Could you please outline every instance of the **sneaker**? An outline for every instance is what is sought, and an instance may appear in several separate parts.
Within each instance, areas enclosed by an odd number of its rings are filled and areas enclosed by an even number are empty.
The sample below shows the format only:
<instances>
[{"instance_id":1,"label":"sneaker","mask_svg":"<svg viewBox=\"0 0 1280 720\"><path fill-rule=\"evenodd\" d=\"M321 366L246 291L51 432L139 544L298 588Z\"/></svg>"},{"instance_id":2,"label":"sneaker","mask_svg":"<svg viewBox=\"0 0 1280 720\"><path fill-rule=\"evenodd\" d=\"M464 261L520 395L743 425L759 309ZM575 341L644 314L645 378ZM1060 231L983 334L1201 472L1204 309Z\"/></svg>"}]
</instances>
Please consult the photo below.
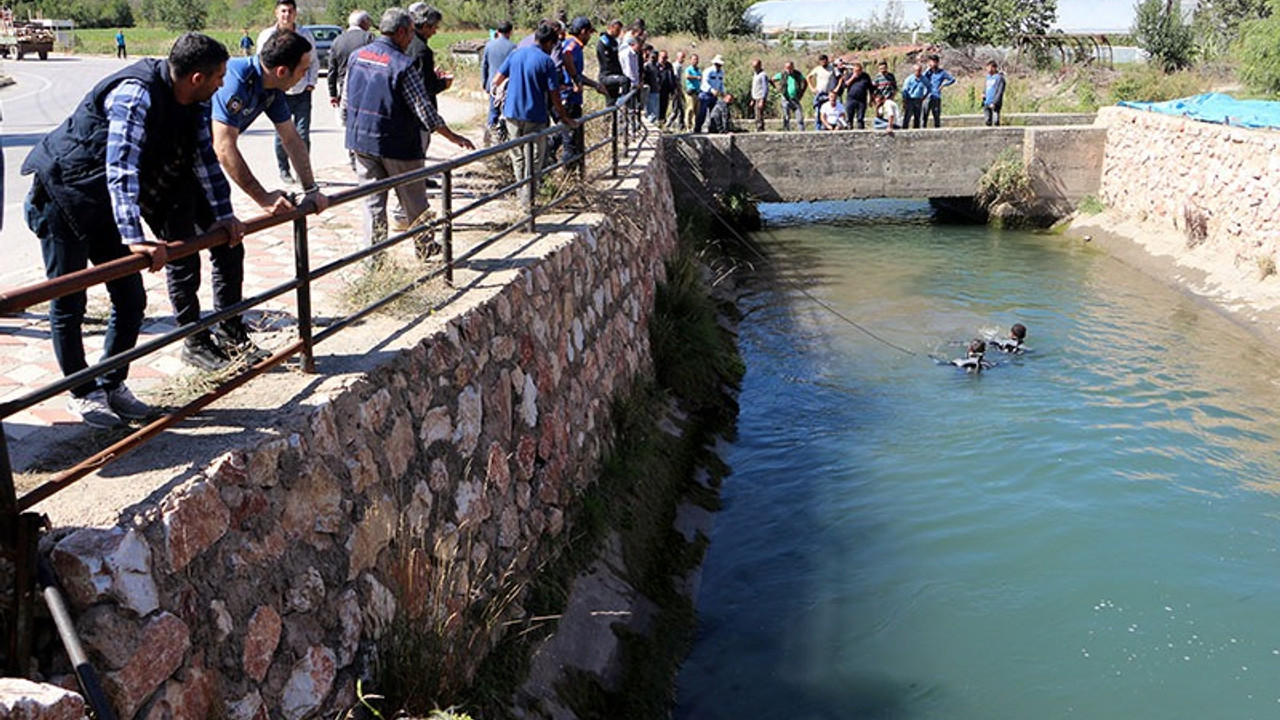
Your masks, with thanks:
<instances>
[{"instance_id":1,"label":"sneaker","mask_svg":"<svg viewBox=\"0 0 1280 720\"><path fill-rule=\"evenodd\" d=\"M137 421L144 420L155 414L155 410L149 405L138 399L129 389L126 385L122 384L114 388L106 391L109 407L121 418L128 421Z\"/></svg>"},{"instance_id":2,"label":"sneaker","mask_svg":"<svg viewBox=\"0 0 1280 720\"><path fill-rule=\"evenodd\" d=\"M425 187L428 189L441 189L441 183L433 178L427 178L425 181Z\"/></svg>"},{"instance_id":3,"label":"sneaker","mask_svg":"<svg viewBox=\"0 0 1280 720\"><path fill-rule=\"evenodd\" d=\"M101 389L97 389L82 397L73 396L67 400L67 410L78 416L88 426L106 429L118 427L124 424L123 420L113 410L110 404L107 392Z\"/></svg>"},{"instance_id":4,"label":"sneaker","mask_svg":"<svg viewBox=\"0 0 1280 720\"><path fill-rule=\"evenodd\" d=\"M270 353L253 343L241 319L236 318L221 323L212 330L213 340L223 354L230 358L243 359L250 365L254 365L270 357Z\"/></svg>"},{"instance_id":5,"label":"sneaker","mask_svg":"<svg viewBox=\"0 0 1280 720\"><path fill-rule=\"evenodd\" d=\"M420 239L415 241L415 253L418 260L422 262L426 262L436 255L442 253L442 248L439 242L432 239Z\"/></svg>"},{"instance_id":6,"label":"sneaker","mask_svg":"<svg viewBox=\"0 0 1280 720\"><path fill-rule=\"evenodd\" d=\"M281 182L287 185L295 184L295 180L289 171L285 170L280 172L279 176Z\"/></svg>"},{"instance_id":7,"label":"sneaker","mask_svg":"<svg viewBox=\"0 0 1280 720\"><path fill-rule=\"evenodd\" d=\"M209 332L205 331L189 337L185 340L181 356L184 362L206 371L215 372L225 369L231 364L231 360L215 342Z\"/></svg>"}]
</instances>

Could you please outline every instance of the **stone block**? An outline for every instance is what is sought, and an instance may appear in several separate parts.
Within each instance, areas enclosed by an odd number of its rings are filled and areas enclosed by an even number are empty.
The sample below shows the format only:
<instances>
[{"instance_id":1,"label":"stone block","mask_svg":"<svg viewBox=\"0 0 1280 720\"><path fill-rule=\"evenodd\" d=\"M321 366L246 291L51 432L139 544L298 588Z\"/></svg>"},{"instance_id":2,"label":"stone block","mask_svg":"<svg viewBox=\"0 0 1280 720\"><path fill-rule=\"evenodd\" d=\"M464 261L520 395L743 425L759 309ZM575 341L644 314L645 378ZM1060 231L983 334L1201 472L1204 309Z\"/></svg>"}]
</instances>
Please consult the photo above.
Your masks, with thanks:
<instances>
[{"instance_id":1,"label":"stone block","mask_svg":"<svg viewBox=\"0 0 1280 720\"><path fill-rule=\"evenodd\" d=\"M342 504L343 497L338 480L321 458L308 463L286 497L281 525L288 537L301 539L319 547L324 546L317 541L316 534L335 534L340 530L344 519Z\"/></svg>"},{"instance_id":2,"label":"stone block","mask_svg":"<svg viewBox=\"0 0 1280 720\"><path fill-rule=\"evenodd\" d=\"M163 693L157 696L157 701L152 704L146 715L147 720L205 720L210 717L215 701L217 689L214 675L204 668L198 665L187 670L183 681L171 680L166 683Z\"/></svg>"},{"instance_id":3,"label":"stone block","mask_svg":"<svg viewBox=\"0 0 1280 720\"><path fill-rule=\"evenodd\" d=\"M33 682L25 679L15 678L0 678L0 717L9 720L84 720L86 716L86 706L82 696L54 685Z\"/></svg>"},{"instance_id":4,"label":"stone block","mask_svg":"<svg viewBox=\"0 0 1280 720\"><path fill-rule=\"evenodd\" d=\"M379 640L391 627L397 612L397 604L394 594L371 574L364 574L360 581L362 602L361 607L363 624L371 640Z\"/></svg>"},{"instance_id":5,"label":"stone block","mask_svg":"<svg viewBox=\"0 0 1280 720\"><path fill-rule=\"evenodd\" d=\"M246 629L242 652L242 666L247 677L258 683L264 680L269 669L280 640L282 628L282 618L270 605L262 605L255 609Z\"/></svg>"},{"instance_id":6,"label":"stone block","mask_svg":"<svg viewBox=\"0 0 1280 720\"><path fill-rule=\"evenodd\" d=\"M171 495L162 505L162 516L169 564L175 572L180 572L193 560L208 549L226 533L230 522L230 513L214 486L207 482L195 482Z\"/></svg>"},{"instance_id":7,"label":"stone block","mask_svg":"<svg viewBox=\"0 0 1280 720\"><path fill-rule=\"evenodd\" d=\"M344 669L354 661L358 650L363 626L362 615L358 593L353 589L347 589L338 600L337 608L340 631L340 643L336 656L337 666Z\"/></svg>"},{"instance_id":8,"label":"stone block","mask_svg":"<svg viewBox=\"0 0 1280 720\"><path fill-rule=\"evenodd\" d=\"M387 496L383 496L371 502L348 541L349 564L348 579L354 579L362 572L374 566L381 551L389 545L396 532L398 521L398 515L393 500Z\"/></svg>"},{"instance_id":9,"label":"stone block","mask_svg":"<svg viewBox=\"0 0 1280 720\"><path fill-rule=\"evenodd\" d=\"M406 473L417 452L417 446L413 433L411 420L405 416L399 416L395 421L391 430L383 439L383 451L388 463L390 474L390 480L394 482L400 480Z\"/></svg>"},{"instance_id":10,"label":"stone block","mask_svg":"<svg viewBox=\"0 0 1280 720\"><path fill-rule=\"evenodd\" d=\"M495 490L499 496L505 495L510 486L511 480L510 464L506 451L498 442L492 442L489 447L486 471L486 478L489 486Z\"/></svg>"},{"instance_id":11,"label":"stone block","mask_svg":"<svg viewBox=\"0 0 1280 720\"><path fill-rule=\"evenodd\" d=\"M481 391L473 386L467 386L458 396L458 405L456 425L454 432L453 441L459 451L465 458L475 452L482 428L483 413L482 396Z\"/></svg>"},{"instance_id":12,"label":"stone block","mask_svg":"<svg viewBox=\"0 0 1280 720\"><path fill-rule=\"evenodd\" d=\"M424 418L419 437L424 445L428 446L435 442L449 440L452 436L453 430L448 408L444 407L436 407L429 410Z\"/></svg>"},{"instance_id":13,"label":"stone block","mask_svg":"<svg viewBox=\"0 0 1280 720\"><path fill-rule=\"evenodd\" d=\"M85 529L74 532L59 542L52 551L52 561L58 576L74 608L81 611L105 598L111 599L143 617L159 607L158 591L151 572L151 550L145 539L135 531L126 531L118 527L106 530Z\"/></svg>"},{"instance_id":14,"label":"stone block","mask_svg":"<svg viewBox=\"0 0 1280 720\"><path fill-rule=\"evenodd\" d=\"M286 608L287 612L307 613L320 607L325 599L326 589L323 577L315 567L308 567L305 572L300 573L293 578L286 593Z\"/></svg>"},{"instance_id":15,"label":"stone block","mask_svg":"<svg viewBox=\"0 0 1280 720\"><path fill-rule=\"evenodd\" d=\"M229 702L227 706L227 714L228 720L269 720L269 715L259 692L255 690L247 695L236 700Z\"/></svg>"},{"instance_id":16,"label":"stone block","mask_svg":"<svg viewBox=\"0 0 1280 720\"><path fill-rule=\"evenodd\" d=\"M129 660L122 668L104 674L102 680L103 688L122 719L133 718L146 701L181 667L190 646L190 631L186 624L171 614L163 612L141 627L134 639L137 648Z\"/></svg>"}]
</instances>

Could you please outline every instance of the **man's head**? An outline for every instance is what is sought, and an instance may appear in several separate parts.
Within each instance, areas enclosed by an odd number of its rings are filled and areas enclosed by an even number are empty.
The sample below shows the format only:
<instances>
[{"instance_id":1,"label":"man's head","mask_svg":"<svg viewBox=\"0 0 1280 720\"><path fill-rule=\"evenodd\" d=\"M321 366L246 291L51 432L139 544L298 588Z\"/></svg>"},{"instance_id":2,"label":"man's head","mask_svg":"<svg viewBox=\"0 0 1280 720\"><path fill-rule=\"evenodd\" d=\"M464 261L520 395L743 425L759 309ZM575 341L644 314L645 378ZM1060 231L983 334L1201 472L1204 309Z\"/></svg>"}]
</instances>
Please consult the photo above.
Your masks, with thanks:
<instances>
[{"instance_id":1,"label":"man's head","mask_svg":"<svg viewBox=\"0 0 1280 720\"><path fill-rule=\"evenodd\" d=\"M877 69L879 73L883 75L887 73L889 69L887 62L881 60L877 65Z\"/></svg>"},{"instance_id":2,"label":"man's head","mask_svg":"<svg viewBox=\"0 0 1280 720\"><path fill-rule=\"evenodd\" d=\"M415 30L419 37L425 40L431 37L438 31L442 18L442 13L437 9L424 3L419 2L410 5L408 10Z\"/></svg>"},{"instance_id":3,"label":"man's head","mask_svg":"<svg viewBox=\"0 0 1280 720\"><path fill-rule=\"evenodd\" d=\"M713 66L717 69L723 69L724 61L723 57L718 54L712 59Z\"/></svg>"},{"instance_id":4,"label":"man's head","mask_svg":"<svg viewBox=\"0 0 1280 720\"><path fill-rule=\"evenodd\" d=\"M784 65L784 72L788 74L794 72L795 67L793 61L786 61Z\"/></svg>"},{"instance_id":5,"label":"man's head","mask_svg":"<svg viewBox=\"0 0 1280 720\"><path fill-rule=\"evenodd\" d=\"M753 72L758 73L762 71L763 65L762 60L758 58L754 58L751 65Z\"/></svg>"},{"instance_id":6,"label":"man's head","mask_svg":"<svg viewBox=\"0 0 1280 720\"><path fill-rule=\"evenodd\" d=\"M829 58L828 55L824 54L820 54L818 58L818 62L820 66L826 68L829 62Z\"/></svg>"},{"instance_id":7,"label":"man's head","mask_svg":"<svg viewBox=\"0 0 1280 720\"><path fill-rule=\"evenodd\" d=\"M721 96L721 100L727 105L732 105L736 97L731 93L727 92Z\"/></svg>"},{"instance_id":8,"label":"man's head","mask_svg":"<svg viewBox=\"0 0 1280 720\"><path fill-rule=\"evenodd\" d=\"M584 44L588 42L591 35L594 31L593 25L590 19L584 16L578 16L572 20L568 32Z\"/></svg>"},{"instance_id":9,"label":"man's head","mask_svg":"<svg viewBox=\"0 0 1280 720\"><path fill-rule=\"evenodd\" d=\"M535 43L545 52L550 54L559 38L559 31L557 27L547 24L540 24L535 33Z\"/></svg>"},{"instance_id":10,"label":"man's head","mask_svg":"<svg viewBox=\"0 0 1280 720\"><path fill-rule=\"evenodd\" d=\"M996 61L992 60L987 63L987 69L989 75L994 75L998 73L998 65Z\"/></svg>"},{"instance_id":11,"label":"man's head","mask_svg":"<svg viewBox=\"0 0 1280 720\"><path fill-rule=\"evenodd\" d=\"M668 64L669 58L667 51L659 51L658 55L658 59L660 64Z\"/></svg>"},{"instance_id":12,"label":"man's head","mask_svg":"<svg viewBox=\"0 0 1280 720\"><path fill-rule=\"evenodd\" d=\"M913 71L916 76L922 75L925 66L918 62L913 65Z\"/></svg>"},{"instance_id":13,"label":"man's head","mask_svg":"<svg viewBox=\"0 0 1280 720\"><path fill-rule=\"evenodd\" d=\"M930 54L927 58L928 67L930 70L934 70L938 68L940 64L940 56L936 54Z\"/></svg>"},{"instance_id":14,"label":"man's head","mask_svg":"<svg viewBox=\"0 0 1280 720\"><path fill-rule=\"evenodd\" d=\"M270 88L289 88L296 84L306 72L310 63L311 44L308 39L290 30L279 30L261 47L260 58L264 73L264 85Z\"/></svg>"},{"instance_id":15,"label":"man's head","mask_svg":"<svg viewBox=\"0 0 1280 720\"><path fill-rule=\"evenodd\" d=\"M351 29L360 29L368 31L372 24L371 16L365 10L356 10L351 12L348 18L348 27Z\"/></svg>"},{"instance_id":16,"label":"man's head","mask_svg":"<svg viewBox=\"0 0 1280 720\"><path fill-rule=\"evenodd\" d=\"M379 32L390 39L402 51L406 49L412 40L414 29L413 21L408 11L400 7L392 7L385 10L379 21Z\"/></svg>"},{"instance_id":17,"label":"man's head","mask_svg":"<svg viewBox=\"0 0 1280 720\"><path fill-rule=\"evenodd\" d=\"M699 54L695 53L690 56L690 64L694 67L698 67L700 62Z\"/></svg>"},{"instance_id":18,"label":"man's head","mask_svg":"<svg viewBox=\"0 0 1280 720\"><path fill-rule=\"evenodd\" d=\"M504 20L497 25L496 30L498 35L509 38L513 30L512 22L508 20Z\"/></svg>"},{"instance_id":19,"label":"man's head","mask_svg":"<svg viewBox=\"0 0 1280 720\"><path fill-rule=\"evenodd\" d=\"M683 64L686 58L686 54L682 49L676 53L676 61Z\"/></svg>"},{"instance_id":20,"label":"man's head","mask_svg":"<svg viewBox=\"0 0 1280 720\"><path fill-rule=\"evenodd\" d=\"M606 27L606 34L615 39L620 36L623 26L622 20L611 20Z\"/></svg>"},{"instance_id":21,"label":"man's head","mask_svg":"<svg viewBox=\"0 0 1280 720\"><path fill-rule=\"evenodd\" d=\"M864 67L860 62L855 62L851 64L852 71L855 76L863 73Z\"/></svg>"},{"instance_id":22,"label":"man's head","mask_svg":"<svg viewBox=\"0 0 1280 720\"><path fill-rule=\"evenodd\" d=\"M1027 332L1026 326L1021 323L1015 323L1011 328L1010 337L1020 341L1025 339Z\"/></svg>"},{"instance_id":23,"label":"man's head","mask_svg":"<svg viewBox=\"0 0 1280 720\"><path fill-rule=\"evenodd\" d=\"M181 105L208 101L223 83L229 53L221 43L206 35L188 32L175 41L168 58L171 78L174 82L175 97Z\"/></svg>"},{"instance_id":24,"label":"man's head","mask_svg":"<svg viewBox=\"0 0 1280 720\"><path fill-rule=\"evenodd\" d=\"M297 14L296 0L277 0L274 13L276 20L276 24L278 28L294 30L296 26Z\"/></svg>"}]
</instances>

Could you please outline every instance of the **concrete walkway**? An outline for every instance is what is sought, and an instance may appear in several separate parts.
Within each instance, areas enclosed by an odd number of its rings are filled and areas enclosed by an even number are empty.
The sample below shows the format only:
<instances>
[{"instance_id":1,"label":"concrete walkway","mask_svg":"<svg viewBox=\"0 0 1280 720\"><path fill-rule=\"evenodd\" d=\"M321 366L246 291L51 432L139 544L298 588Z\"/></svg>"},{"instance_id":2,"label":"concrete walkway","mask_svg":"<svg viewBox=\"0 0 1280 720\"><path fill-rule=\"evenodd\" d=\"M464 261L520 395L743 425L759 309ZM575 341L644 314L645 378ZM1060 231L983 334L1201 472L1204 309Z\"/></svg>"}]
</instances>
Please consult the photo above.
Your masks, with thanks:
<instances>
[{"instance_id":1,"label":"concrete walkway","mask_svg":"<svg viewBox=\"0 0 1280 720\"><path fill-rule=\"evenodd\" d=\"M61 378L49 338L48 305L40 305L16 316L0 317L0 401L11 401ZM292 224L286 224L246 238L245 297L249 297L294 278ZM347 164L342 132L323 92L316 91L313 117L312 156L318 181L331 192L356 186L357 180ZM357 201L308 218L312 268L361 248L361 225L362 203ZM66 395L61 395L7 419L3 426L11 448L56 425L81 425L65 408ZM179 360L180 343L131 365L129 385L144 396L180 375L195 372ZM285 330L294 327L297 309L291 293L261 307L245 318L256 338L268 350L284 342ZM241 139L241 148L257 177L268 188L279 187L273 149L274 131L262 120ZM165 273L143 274L149 300L141 343L173 329L175 324L165 287ZM480 144L482 104L444 94L440 99L440 113L453 128ZM104 287L89 291L89 311L85 327L86 355L93 361L101 356L106 314L109 304ZM313 289L316 316L336 309L336 298L353 273L339 272L322 280ZM263 214L253 201L233 186L233 202L238 218L247 219ZM431 146L429 162L461 155L461 149L437 135ZM212 310L208 257L203 253L201 300L205 312ZM21 272L21 285L44 280L39 266ZM33 234L28 242L39 244Z\"/></svg>"}]
</instances>

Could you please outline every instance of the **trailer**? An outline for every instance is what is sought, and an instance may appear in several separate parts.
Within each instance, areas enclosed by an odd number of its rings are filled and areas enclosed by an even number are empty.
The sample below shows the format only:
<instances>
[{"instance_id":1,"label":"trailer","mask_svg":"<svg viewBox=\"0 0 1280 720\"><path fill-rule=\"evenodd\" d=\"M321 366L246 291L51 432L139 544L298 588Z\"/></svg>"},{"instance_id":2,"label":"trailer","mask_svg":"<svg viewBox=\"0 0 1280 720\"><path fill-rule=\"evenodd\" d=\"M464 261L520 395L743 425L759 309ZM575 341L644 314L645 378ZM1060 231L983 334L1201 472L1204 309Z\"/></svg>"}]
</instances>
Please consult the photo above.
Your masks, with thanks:
<instances>
[{"instance_id":1,"label":"trailer","mask_svg":"<svg viewBox=\"0 0 1280 720\"><path fill-rule=\"evenodd\" d=\"M4 8L0 10L0 58L8 58L12 55L18 60L22 60L26 55L35 54L42 60L46 60L55 43L55 34L52 29L38 24L14 21L12 10Z\"/></svg>"}]
</instances>

